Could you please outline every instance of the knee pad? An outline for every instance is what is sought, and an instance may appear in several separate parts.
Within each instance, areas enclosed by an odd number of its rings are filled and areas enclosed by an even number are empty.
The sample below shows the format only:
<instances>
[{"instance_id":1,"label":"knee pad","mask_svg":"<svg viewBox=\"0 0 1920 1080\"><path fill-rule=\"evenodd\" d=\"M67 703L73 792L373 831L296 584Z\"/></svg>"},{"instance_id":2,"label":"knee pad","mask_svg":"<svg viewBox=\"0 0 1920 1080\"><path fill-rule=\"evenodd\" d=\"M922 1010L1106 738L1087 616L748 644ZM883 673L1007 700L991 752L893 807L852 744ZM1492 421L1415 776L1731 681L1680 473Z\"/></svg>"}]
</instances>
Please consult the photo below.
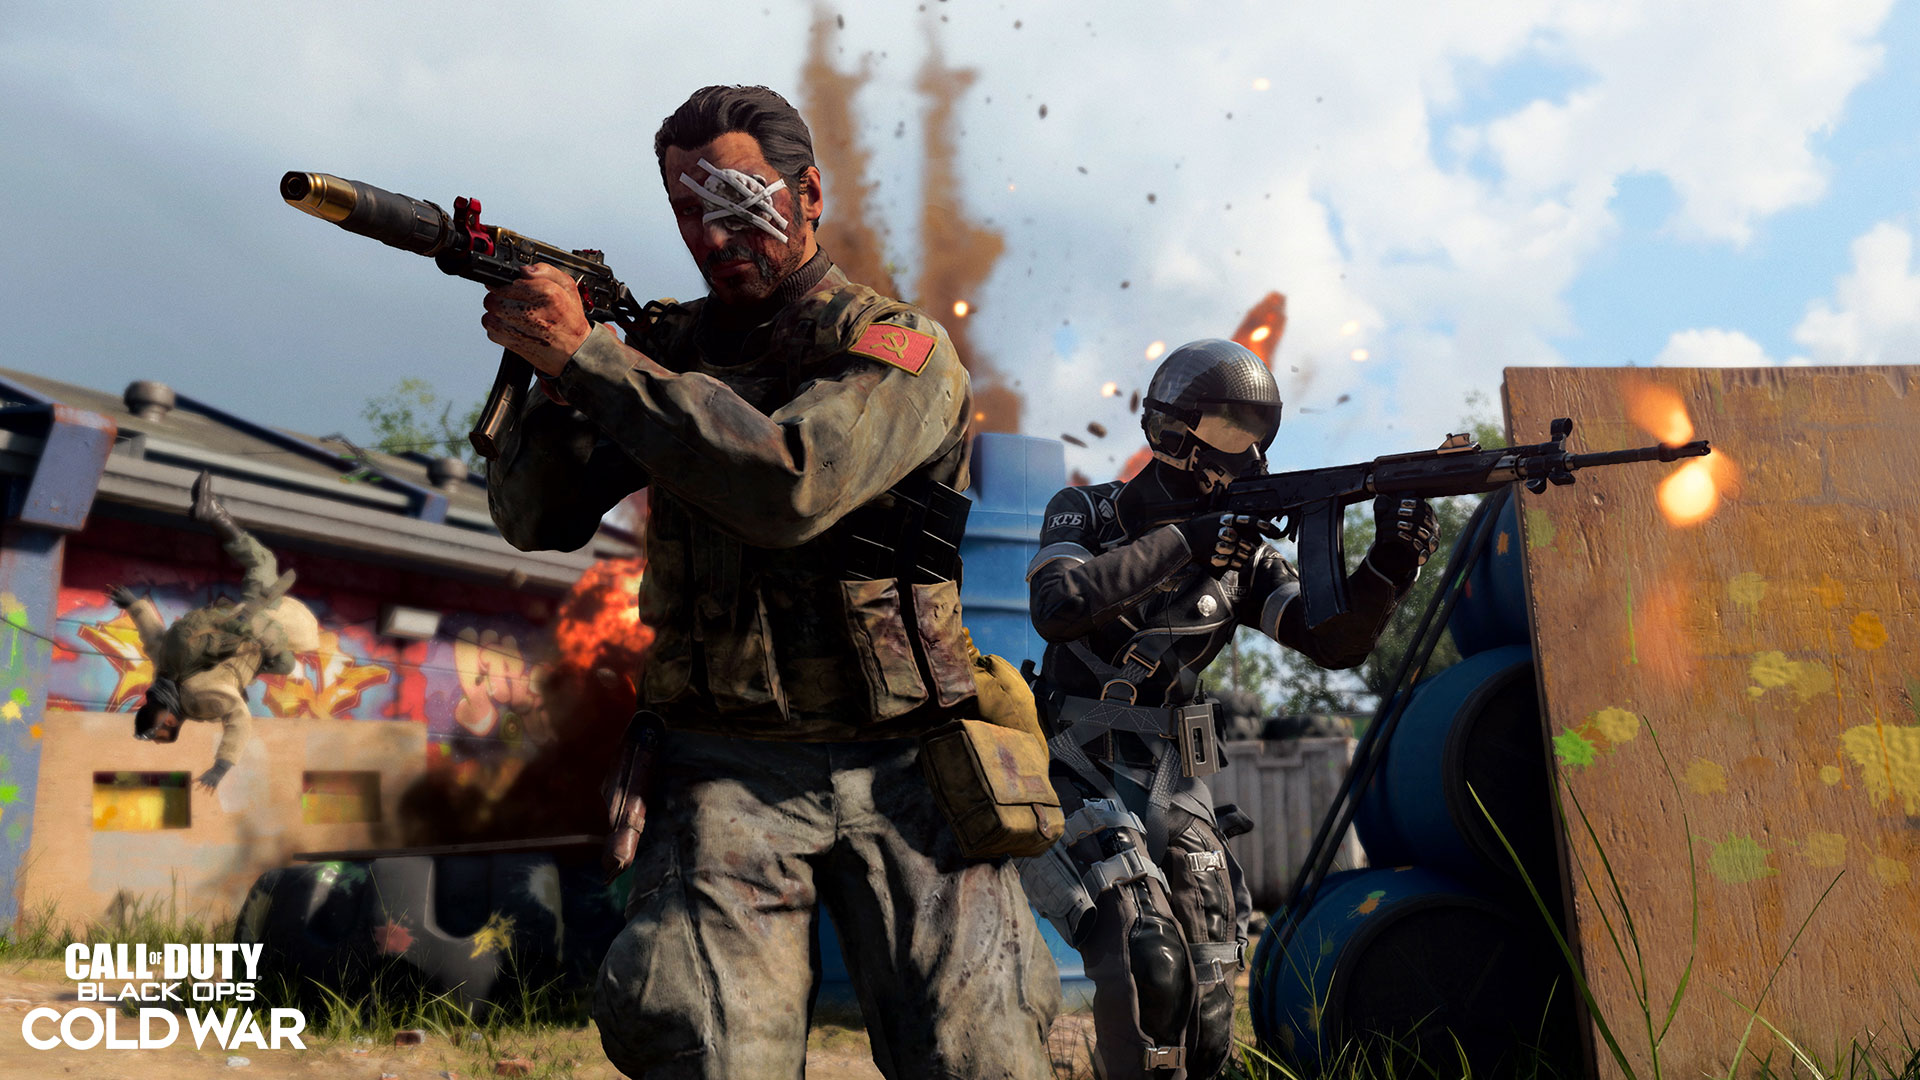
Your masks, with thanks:
<instances>
[{"instance_id":1,"label":"knee pad","mask_svg":"<svg viewBox=\"0 0 1920 1080\"><path fill-rule=\"evenodd\" d=\"M1153 1043L1161 1045L1180 1045L1195 1003L1195 986L1184 937L1175 920L1144 909L1138 913L1127 933L1127 948L1139 1011L1141 1029Z\"/></svg>"}]
</instances>

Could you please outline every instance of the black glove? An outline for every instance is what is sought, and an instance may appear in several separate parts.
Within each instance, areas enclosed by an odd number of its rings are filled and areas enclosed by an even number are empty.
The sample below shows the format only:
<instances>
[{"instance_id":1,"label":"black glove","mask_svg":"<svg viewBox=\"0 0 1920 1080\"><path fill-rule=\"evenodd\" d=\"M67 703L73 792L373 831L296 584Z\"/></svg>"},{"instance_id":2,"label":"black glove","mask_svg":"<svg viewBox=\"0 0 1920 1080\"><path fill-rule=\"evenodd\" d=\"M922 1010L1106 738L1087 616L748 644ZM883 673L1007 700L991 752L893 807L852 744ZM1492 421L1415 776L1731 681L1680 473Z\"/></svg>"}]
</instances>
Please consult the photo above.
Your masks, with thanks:
<instances>
[{"instance_id":1,"label":"black glove","mask_svg":"<svg viewBox=\"0 0 1920 1080\"><path fill-rule=\"evenodd\" d=\"M1424 499L1381 495L1374 502L1376 537L1368 557L1382 573L1399 580L1410 579L1438 547L1438 527L1436 513Z\"/></svg>"},{"instance_id":2,"label":"black glove","mask_svg":"<svg viewBox=\"0 0 1920 1080\"><path fill-rule=\"evenodd\" d=\"M136 602L137 598L131 590L122 585L112 585L107 591L109 599L119 608L123 610L128 608Z\"/></svg>"},{"instance_id":3,"label":"black glove","mask_svg":"<svg viewBox=\"0 0 1920 1080\"><path fill-rule=\"evenodd\" d=\"M1207 568L1215 577L1246 568L1263 545L1265 536L1278 536L1277 532L1271 524L1255 517L1215 511L1201 515L1177 526L1186 540L1192 561Z\"/></svg>"},{"instance_id":4,"label":"black glove","mask_svg":"<svg viewBox=\"0 0 1920 1080\"><path fill-rule=\"evenodd\" d=\"M196 779L196 785L207 792L213 792L232 766L228 762L217 762Z\"/></svg>"}]
</instances>

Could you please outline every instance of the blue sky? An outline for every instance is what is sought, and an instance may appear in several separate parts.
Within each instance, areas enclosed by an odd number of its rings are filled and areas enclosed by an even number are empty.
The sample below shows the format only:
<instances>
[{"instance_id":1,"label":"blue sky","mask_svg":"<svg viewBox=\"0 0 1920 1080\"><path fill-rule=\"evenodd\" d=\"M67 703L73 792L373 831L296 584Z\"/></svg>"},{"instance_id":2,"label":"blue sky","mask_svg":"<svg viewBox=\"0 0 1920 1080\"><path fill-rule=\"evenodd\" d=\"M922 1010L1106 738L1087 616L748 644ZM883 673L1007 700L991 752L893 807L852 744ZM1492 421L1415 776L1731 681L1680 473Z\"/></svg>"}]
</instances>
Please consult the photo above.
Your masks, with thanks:
<instances>
[{"instance_id":1,"label":"blue sky","mask_svg":"<svg viewBox=\"0 0 1920 1080\"><path fill-rule=\"evenodd\" d=\"M701 290L667 217L649 146L654 123L697 85L762 81L797 97L810 24L838 13L835 62L871 73L856 101L893 257L910 281L919 262L919 69L931 46L978 77L958 104L962 213L1001 229L1007 249L968 316L973 344L1030 394L1029 434L1083 433L1091 420L1115 433L1069 455L1089 475L1106 477L1133 446L1125 396L1101 398L1100 384L1145 385L1149 344L1225 335L1268 289L1287 293L1291 318L1278 368L1291 409L1275 465L1315 465L1432 445L1480 398L1497 402L1501 368L1512 365L1920 362L1920 278L1911 249L1920 197L1920 37L1916 0L1753 0L1738 7L1667 0L1482 0L1476 3L1109 3L1094 7L978 0L824 5L768 0L716 21L694 6L488 3L304 8L198 3L6 4L0 31L0 182L16 256L0 264L0 363L116 392L134 378L157 378L251 417L304 431L364 433L360 404L411 375L462 401L482 393L497 355L478 330L478 288L286 209L273 188L285 168L330 171L438 201L481 194L496 221L562 245L598 246L638 293L688 296Z\"/></svg>"}]
</instances>

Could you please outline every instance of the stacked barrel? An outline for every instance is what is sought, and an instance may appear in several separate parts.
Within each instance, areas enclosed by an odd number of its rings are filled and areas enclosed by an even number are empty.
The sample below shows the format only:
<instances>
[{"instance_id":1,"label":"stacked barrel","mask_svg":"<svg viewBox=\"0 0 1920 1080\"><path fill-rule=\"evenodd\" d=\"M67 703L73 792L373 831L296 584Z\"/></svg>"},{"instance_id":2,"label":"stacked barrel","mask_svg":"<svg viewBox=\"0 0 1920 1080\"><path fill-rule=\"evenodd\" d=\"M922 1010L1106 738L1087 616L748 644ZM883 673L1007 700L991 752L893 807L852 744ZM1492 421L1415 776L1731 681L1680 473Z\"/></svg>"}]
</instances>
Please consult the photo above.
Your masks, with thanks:
<instances>
[{"instance_id":1,"label":"stacked barrel","mask_svg":"<svg viewBox=\"0 0 1920 1080\"><path fill-rule=\"evenodd\" d=\"M1447 625L1463 659L1440 673L1417 682L1369 783L1358 795L1354 822L1372 866L1328 875L1281 951L1277 921L1255 951L1250 990L1255 1026L1262 1043L1307 1069L1332 1066L1342 1054L1399 1055L1453 1068L1464 1052L1475 1075L1532 1069L1541 1059L1571 1070L1579 1064L1574 988L1541 914L1526 889L1529 881L1558 916L1561 900L1557 831L1530 639L1515 497L1507 500Z\"/></svg>"}]
</instances>

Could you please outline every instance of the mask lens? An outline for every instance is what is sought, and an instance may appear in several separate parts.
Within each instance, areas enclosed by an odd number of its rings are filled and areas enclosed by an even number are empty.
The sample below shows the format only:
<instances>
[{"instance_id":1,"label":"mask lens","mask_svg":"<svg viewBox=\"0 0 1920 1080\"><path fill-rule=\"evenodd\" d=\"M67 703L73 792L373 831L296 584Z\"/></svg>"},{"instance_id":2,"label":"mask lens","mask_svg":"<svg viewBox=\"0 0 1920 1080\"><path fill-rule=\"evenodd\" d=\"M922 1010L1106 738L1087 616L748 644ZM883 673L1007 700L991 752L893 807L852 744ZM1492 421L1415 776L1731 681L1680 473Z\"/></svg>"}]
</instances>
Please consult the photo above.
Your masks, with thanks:
<instances>
[{"instance_id":1,"label":"mask lens","mask_svg":"<svg viewBox=\"0 0 1920 1080\"><path fill-rule=\"evenodd\" d=\"M1214 403L1205 406L1198 423L1194 425L1195 437L1210 447L1227 455L1239 455L1255 449L1271 437L1277 428L1268 408L1247 403Z\"/></svg>"}]
</instances>

